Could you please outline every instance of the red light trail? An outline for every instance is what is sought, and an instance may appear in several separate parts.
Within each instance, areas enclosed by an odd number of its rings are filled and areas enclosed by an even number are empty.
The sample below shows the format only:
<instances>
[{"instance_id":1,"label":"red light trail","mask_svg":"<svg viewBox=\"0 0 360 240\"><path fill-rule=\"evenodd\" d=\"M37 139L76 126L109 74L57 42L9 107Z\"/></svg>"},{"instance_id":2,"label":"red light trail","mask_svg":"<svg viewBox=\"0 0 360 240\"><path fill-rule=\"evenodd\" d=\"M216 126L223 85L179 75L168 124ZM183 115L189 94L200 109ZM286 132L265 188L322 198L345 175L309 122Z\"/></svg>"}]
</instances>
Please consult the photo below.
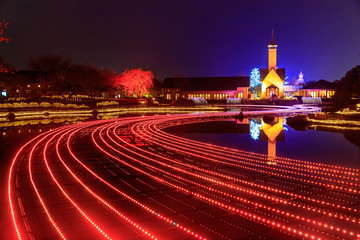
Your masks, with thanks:
<instances>
[{"instance_id":1,"label":"red light trail","mask_svg":"<svg viewBox=\"0 0 360 240\"><path fill-rule=\"evenodd\" d=\"M136 238L159 239L247 239L251 238L276 239L302 238L307 239L360 239L359 170L350 168L278 157L272 160L277 165L268 165L268 155L232 149L178 137L165 132L166 127L199 122L216 121L234 117L235 113L199 114L132 117L113 120L103 120L65 126L38 136L23 146L14 157L8 176L8 197L11 216L14 228L14 239L29 239L59 238L66 239L129 239ZM306 111L303 107L298 111Z\"/></svg>"}]
</instances>

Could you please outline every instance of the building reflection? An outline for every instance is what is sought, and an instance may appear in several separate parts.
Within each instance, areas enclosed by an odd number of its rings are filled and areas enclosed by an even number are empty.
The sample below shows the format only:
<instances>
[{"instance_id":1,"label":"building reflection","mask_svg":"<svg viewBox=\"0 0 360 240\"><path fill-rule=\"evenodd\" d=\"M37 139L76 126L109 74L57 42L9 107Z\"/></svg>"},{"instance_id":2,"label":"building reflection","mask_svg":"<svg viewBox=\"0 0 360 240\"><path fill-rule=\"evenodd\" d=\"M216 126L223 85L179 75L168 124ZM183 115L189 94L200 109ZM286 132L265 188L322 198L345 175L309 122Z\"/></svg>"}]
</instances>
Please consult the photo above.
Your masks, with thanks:
<instances>
[{"instance_id":1,"label":"building reflection","mask_svg":"<svg viewBox=\"0 0 360 240\"><path fill-rule=\"evenodd\" d=\"M267 141L268 143L268 158L270 162L268 163L273 163L271 162L276 156L276 142L279 141L283 142L285 138L285 133L283 125L283 117L276 117L271 121L264 121L264 119L261 119L260 138L259 136L260 141Z\"/></svg>"},{"instance_id":2,"label":"building reflection","mask_svg":"<svg viewBox=\"0 0 360 240\"><path fill-rule=\"evenodd\" d=\"M249 119L250 131L250 137L254 140L259 140L264 142L268 141L268 154L269 160L273 160L276 156L276 142L279 141L283 142L285 138L285 132L284 121L283 117L276 117L268 119L260 118ZM271 161L268 163L272 163Z\"/></svg>"}]
</instances>

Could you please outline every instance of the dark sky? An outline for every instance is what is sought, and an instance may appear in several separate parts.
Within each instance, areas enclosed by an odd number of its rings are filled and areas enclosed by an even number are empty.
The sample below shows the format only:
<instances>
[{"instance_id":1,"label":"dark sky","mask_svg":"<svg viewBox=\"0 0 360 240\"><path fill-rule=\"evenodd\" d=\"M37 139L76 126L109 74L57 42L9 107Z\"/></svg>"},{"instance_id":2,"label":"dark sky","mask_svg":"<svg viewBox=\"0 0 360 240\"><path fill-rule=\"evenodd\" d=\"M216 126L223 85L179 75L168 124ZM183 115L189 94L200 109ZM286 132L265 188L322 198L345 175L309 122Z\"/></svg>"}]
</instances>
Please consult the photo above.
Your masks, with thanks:
<instances>
[{"instance_id":1,"label":"dark sky","mask_svg":"<svg viewBox=\"0 0 360 240\"><path fill-rule=\"evenodd\" d=\"M360 0L237 0L233 1L225 0L166 0L162 1L144 0L113 1L69 0L0 0L0 18L10 22L6 34L13 40L8 44L0 44L0 52L8 62L20 69L26 69L29 56L48 54L59 54L72 59L78 63L91 63L101 67L111 68L119 72L129 67L143 66L153 71L158 78L181 76L236 76L242 74L248 75L252 67L267 67L267 46L270 41L272 28L275 33L275 41L278 45L278 67L286 67L286 74L291 78L297 75L302 69L306 81L324 79L332 81L343 77L346 72L360 63Z\"/></svg>"}]
</instances>

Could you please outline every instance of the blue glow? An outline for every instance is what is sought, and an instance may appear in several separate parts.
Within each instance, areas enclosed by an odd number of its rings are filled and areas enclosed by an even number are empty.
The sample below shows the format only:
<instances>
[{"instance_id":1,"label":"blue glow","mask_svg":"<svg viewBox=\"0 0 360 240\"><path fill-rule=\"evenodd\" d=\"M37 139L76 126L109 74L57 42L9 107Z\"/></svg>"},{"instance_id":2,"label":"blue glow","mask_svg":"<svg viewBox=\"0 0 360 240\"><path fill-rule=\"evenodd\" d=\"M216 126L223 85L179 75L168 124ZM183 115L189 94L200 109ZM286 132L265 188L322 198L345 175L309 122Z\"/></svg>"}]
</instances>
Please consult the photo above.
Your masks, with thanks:
<instances>
[{"instance_id":1,"label":"blue glow","mask_svg":"<svg viewBox=\"0 0 360 240\"><path fill-rule=\"evenodd\" d=\"M2 91L1 94L3 97L7 97L7 92L6 91Z\"/></svg>"},{"instance_id":2,"label":"blue glow","mask_svg":"<svg viewBox=\"0 0 360 240\"><path fill-rule=\"evenodd\" d=\"M288 128L285 126L283 126L283 129L286 131L288 131Z\"/></svg>"},{"instance_id":3,"label":"blue glow","mask_svg":"<svg viewBox=\"0 0 360 240\"><path fill-rule=\"evenodd\" d=\"M250 86L253 87L257 86L261 84L260 79L260 73L259 68L253 68L250 73Z\"/></svg>"},{"instance_id":4,"label":"blue glow","mask_svg":"<svg viewBox=\"0 0 360 240\"><path fill-rule=\"evenodd\" d=\"M250 119L250 135L253 140L258 140L260 135L260 133L261 123L256 123L258 122L252 121Z\"/></svg>"},{"instance_id":5,"label":"blue glow","mask_svg":"<svg viewBox=\"0 0 360 240\"><path fill-rule=\"evenodd\" d=\"M285 85L289 85L289 82L285 81L284 84Z\"/></svg>"}]
</instances>

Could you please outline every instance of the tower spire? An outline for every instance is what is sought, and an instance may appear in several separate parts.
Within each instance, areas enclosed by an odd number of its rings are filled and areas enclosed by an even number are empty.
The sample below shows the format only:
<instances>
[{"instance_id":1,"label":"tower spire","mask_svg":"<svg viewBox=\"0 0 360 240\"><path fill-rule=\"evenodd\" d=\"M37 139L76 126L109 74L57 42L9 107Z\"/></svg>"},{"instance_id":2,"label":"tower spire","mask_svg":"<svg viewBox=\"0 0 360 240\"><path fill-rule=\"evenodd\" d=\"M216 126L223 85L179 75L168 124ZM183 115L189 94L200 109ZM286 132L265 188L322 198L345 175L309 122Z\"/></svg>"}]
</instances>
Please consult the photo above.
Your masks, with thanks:
<instances>
[{"instance_id":1,"label":"tower spire","mask_svg":"<svg viewBox=\"0 0 360 240\"><path fill-rule=\"evenodd\" d=\"M268 67L269 71L274 68L275 72L277 67L276 62L276 51L277 46L274 40L274 32L272 29L272 39L269 45L268 46L269 59L269 63Z\"/></svg>"},{"instance_id":2,"label":"tower spire","mask_svg":"<svg viewBox=\"0 0 360 240\"><path fill-rule=\"evenodd\" d=\"M271 41L269 45L276 45L276 44L274 40L274 32L272 28L272 37Z\"/></svg>"}]
</instances>

